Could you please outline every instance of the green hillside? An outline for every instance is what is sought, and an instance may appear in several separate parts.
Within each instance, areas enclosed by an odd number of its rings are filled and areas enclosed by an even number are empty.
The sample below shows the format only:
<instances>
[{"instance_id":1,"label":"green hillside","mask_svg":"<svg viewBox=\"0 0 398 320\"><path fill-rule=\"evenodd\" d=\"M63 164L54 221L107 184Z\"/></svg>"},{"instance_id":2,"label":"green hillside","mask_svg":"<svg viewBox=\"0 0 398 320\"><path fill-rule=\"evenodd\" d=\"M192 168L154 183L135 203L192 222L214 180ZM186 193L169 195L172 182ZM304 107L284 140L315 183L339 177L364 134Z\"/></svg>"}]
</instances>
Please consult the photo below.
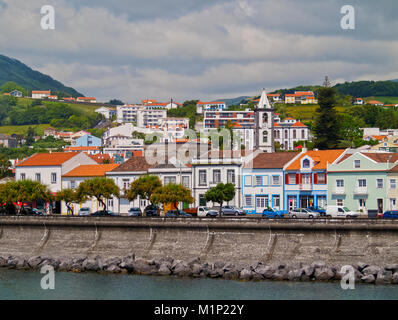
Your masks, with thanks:
<instances>
[{"instance_id":1,"label":"green hillside","mask_svg":"<svg viewBox=\"0 0 398 320\"><path fill-rule=\"evenodd\" d=\"M3 55L0 55L0 87L7 82L12 81L23 87L29 91L34 90L50 90L55 93L59 92L68 94L75 97L83 95L71 87L67 87L60 82L55 80L49 76L33 70L29 67L18 60L9 58Z\"/></svg>"}]
</instances>

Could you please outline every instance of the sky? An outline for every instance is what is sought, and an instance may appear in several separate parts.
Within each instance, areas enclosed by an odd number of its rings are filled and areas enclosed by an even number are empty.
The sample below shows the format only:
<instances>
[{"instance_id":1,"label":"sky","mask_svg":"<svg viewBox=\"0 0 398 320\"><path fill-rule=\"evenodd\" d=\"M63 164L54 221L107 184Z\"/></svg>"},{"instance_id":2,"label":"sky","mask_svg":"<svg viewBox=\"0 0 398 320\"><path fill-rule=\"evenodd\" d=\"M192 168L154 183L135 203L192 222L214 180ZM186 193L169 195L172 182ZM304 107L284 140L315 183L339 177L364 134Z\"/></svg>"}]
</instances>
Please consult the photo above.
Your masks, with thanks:
<instances>
[{"instance_id":1,"label":"sky","mask_svg":"<svg viewBox=\"0 0 398 320\"><path fill-rule=\"evenodd\" d=\"M398 1L394 0L159 0L0 0L0 53L19 60L31 67L52 77L88 96L93 96L102 101L118 98L125 102L134 103L148 98L160 101L201 99L202 101L220 98L232 98L244 95L260 95L262 87L269 91L301 85L321 85L326 74L333 83L362 80L386 80L398 78L398 20L396 16ZM55 30L43 30L40 25L44 15L40 12L43 5L52 5L55 11ZM355 10L355 29L342 29L340 22L344 15L340 12L343 5L351 5Z\"/></svg>"}]
</instances>

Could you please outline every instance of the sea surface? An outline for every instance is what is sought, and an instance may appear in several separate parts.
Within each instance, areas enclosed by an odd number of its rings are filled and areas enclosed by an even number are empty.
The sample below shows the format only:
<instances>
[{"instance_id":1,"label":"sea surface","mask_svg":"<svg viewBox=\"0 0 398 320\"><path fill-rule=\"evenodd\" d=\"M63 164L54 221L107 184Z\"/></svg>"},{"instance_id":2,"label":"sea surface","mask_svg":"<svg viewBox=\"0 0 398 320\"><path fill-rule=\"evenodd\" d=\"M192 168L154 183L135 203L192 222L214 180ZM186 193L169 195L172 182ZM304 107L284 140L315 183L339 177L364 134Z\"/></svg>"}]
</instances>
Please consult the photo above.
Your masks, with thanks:
<instances>
[{"instance_id":1,"label":"sea surface","mask_svg":"<svg viewBox=\"0 0 398 320\"><path fill-rule=\"evenodd\" d=\"M306 300L310 299L343 300L347 299L362 300L393 300L398 299L398 285L381 286L357 284L354 290L343 290L339 283L289 282L266 281L262 282L244 282L228 280L208 279L191 279L168 277L88 273L70 273L56 272L54 276L54 290L49 289L45 290L41 287L42 277L46 276L38 271L22 271L1 269L0 274L0 300L18 299L29 300L62 300L66 299L79 300L195 300L279 300L283 299Z\"/></svg>"}]
</instances>

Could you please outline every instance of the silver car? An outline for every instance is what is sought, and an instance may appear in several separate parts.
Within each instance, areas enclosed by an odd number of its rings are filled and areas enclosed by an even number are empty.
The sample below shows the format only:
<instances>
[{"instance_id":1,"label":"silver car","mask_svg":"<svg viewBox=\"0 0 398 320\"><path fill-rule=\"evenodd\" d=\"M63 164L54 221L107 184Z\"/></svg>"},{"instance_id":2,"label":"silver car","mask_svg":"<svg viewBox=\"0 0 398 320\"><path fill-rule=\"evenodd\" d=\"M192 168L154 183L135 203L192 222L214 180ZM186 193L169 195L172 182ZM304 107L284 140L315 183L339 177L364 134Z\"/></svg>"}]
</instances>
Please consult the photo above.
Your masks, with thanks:
<instances>
[{"instance_id":1,"label":"silver car","mask_svg":"<svg viewBox=\"0 0 398 320\"><path fill-rule=\"evenodd\" d=\"M78 215L81 216L88 216L92 213L91 212L90 208L86 207L83 207L79 210Z\"/></svg>"},{"instance_id":2,"label":"silver car","mask_svg":"<svg viewBox=\"0 0 398 320\"><path fill-rule=\"evenodd\" d=\"M298 208L291 210L288 217L291 218L307 218L311 219L314 218L319 218L320 216L321 215L317 212L312 211L308 209L301 208Z\"/></svg>"}]
</instances>

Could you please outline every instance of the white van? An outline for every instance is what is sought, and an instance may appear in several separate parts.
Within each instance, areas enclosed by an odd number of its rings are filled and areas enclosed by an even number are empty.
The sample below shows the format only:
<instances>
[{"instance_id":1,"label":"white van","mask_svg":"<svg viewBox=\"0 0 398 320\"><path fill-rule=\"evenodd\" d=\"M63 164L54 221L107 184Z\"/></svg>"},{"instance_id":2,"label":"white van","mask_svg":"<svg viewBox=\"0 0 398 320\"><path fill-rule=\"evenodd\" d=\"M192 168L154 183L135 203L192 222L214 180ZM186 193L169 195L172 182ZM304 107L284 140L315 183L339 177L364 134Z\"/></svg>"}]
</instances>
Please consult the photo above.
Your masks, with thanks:
<instances>
[{"instance_id":1,"label":"white van","mask_svg":"<svg viewBox=\"0 0 398 320\"><path fill-rule=\"evenodd\" d=\"M342 206L329 206L328 204L326 211L326 217L337 218L354 218L358 217L358 213L350 210L346 207Z\"/></svg>"}]
</instances>

